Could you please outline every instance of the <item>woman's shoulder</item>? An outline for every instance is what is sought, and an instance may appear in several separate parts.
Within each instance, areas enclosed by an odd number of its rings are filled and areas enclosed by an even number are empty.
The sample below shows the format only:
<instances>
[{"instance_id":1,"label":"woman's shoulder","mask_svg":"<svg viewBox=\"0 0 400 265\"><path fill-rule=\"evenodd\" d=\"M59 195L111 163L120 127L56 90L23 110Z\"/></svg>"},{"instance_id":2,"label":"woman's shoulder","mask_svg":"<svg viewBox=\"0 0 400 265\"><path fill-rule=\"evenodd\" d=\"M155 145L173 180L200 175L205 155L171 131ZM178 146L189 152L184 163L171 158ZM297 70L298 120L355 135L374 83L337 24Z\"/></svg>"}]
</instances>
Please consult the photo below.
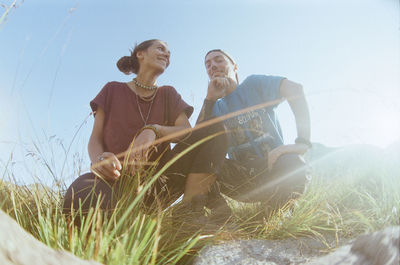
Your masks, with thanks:
<instances>
[{"instance_id":1,"label":"woman's shoulder","mask_svg":"<svg viewBox=\"0 0 400 265\"><path fill-rule=\"evenodd\" d=\"M119 88L128 86L127 85L127 83L125 82L113 81L109 81L111 82L107 82L104 87L115 88Z\"/></svg>"},{"instance_id":2,"label":"woman's shoulder","mask_svg":"<svg viewBox=\"0 0 400 265\"><path fill-rule=\"evenodd\" d=\"M170 98L173 95L179 95L179 94L176 89L172 86L168 85L163 85L158 88L160 93L161 94L165 94L169 96Z\"/></svg>"},{"instance_id":3,"label":"woman's shoulder","mask_svg":"<svg viewBox=\"0 0 400 265\"><path fill-rule=\"evenodd\" d=\"M160 86L159 89L161 91L176 91L176 90L173 86L167 85L162 85L164 86Z\"/></svg>"},{"instance_id":4,"label":"woman's shoulder","mask_svg":"<svg viewBox=\"0 0 400 265\"><path fill-rule=\"evenodd\" d=\"M105 84L102 89L102 93L107 93L105 94L114 93L118 92L116 93L121 92L129 88L125 82L111 81Z\"/></svg>"}]
</instances>

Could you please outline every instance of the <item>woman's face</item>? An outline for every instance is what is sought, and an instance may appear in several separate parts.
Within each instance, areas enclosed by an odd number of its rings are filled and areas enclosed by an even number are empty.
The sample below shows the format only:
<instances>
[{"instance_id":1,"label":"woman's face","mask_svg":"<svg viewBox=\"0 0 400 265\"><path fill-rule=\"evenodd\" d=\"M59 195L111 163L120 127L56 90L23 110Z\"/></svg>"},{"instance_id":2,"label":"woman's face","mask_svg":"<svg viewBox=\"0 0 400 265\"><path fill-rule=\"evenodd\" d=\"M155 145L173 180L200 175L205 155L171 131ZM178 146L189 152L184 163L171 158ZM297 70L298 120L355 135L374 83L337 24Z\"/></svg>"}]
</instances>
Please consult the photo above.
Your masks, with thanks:
<instances>
[{"instance_id":1,"label":"woman's face","mask_svg":"<svg viewBox=\"0 0 400 265\"><path fill-rule=\"evenodd\" d=\"M157 71L162 73L169 66L170 52L166 43L161 41L154 41L153 44L144 51L138 51L137 55L140 65L140 70L153 69Z\"/></svg>"}]
</instances>

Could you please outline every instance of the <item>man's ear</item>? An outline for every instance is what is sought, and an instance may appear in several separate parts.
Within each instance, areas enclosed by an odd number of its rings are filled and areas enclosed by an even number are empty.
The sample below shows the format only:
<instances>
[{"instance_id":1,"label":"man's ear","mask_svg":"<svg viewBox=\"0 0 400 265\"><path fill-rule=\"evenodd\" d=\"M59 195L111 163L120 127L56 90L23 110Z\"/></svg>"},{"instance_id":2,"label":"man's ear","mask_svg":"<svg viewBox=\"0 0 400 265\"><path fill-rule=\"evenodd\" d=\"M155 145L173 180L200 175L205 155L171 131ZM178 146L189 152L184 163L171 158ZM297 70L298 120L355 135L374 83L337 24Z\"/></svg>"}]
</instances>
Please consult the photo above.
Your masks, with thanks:
<instances>
[{"instance_id":1,"label":"man's ear","mask_svg":"<svg viewBox=\"0 0 400 265\"><path fill-rule=\"evenodd\" d=\"M237 64L234 64L234 68L233 69L237 75L237 71L238 69Z\"/></svg>"},{"instance_id":2,"label":"man's ear","mask_svg":"<svg viewBox=\"0 0 400 265\"><path fill-rule=\"evenodd\" d=\"M238 69L237 64L234 64L234 66L233 70L234 70L237 83L238 85L239 83L238 75L237 71Z\"/></svg>"}]
</instances>

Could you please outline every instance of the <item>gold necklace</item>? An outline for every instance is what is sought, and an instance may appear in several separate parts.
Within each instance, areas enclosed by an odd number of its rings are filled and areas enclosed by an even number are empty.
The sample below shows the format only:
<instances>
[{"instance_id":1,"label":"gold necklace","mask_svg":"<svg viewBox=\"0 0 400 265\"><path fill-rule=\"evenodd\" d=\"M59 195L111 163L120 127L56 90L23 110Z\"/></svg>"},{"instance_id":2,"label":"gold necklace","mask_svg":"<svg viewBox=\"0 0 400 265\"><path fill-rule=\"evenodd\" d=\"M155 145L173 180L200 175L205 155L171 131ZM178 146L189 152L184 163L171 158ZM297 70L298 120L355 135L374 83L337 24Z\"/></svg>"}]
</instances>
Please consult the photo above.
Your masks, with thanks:
<instances>
[{"instance_id":1,"label":"gold necklace","mask_svg":"<svg viewBox=\"0 0 400 265\"><path fill-rule=\"evenodd\" d=\"M152 95L147 97L143 97L139 95L140 99L147 102L153 101L156 95L158 90L156 90ZM138 95L138 93L135 94Z\"/></svg>"},{"instance_id":2,"label":"gold necklace","mask_svg":"<svg viewBox=\"0 0 400 265\"><path fill-rule=\"evenodd\" d=\"M141 88L145 89L149 91L152 91L158 88L158 86L148 86L140 83L140 81L139 83L135 77L132 81L133 81L135 85Z\"/></svg>"},{"instance_id":3,"label":"gold necklace","mask_svg":"<svg viewBox=\"0 0 400 265\"><path fill-rule=\"evenodd\" d=\"M144 97L140 95L135 84L134 83L131 87L129 83L126 83L129 89L135 93L137 97L138 95L140 99L146 102L148 102L152 101L155 97L157 93L158 89L152 94L149 96Z\"/></svg>"},{"instance_id":4,"label":"gold necklace","mask_svg":"<svg viewBox=\"0 0 400 265\"><path fill-rule=\"evenodd\" d=\"M152 106L154 101L155 95L157 92L156 90L154 94L153 94L151 99L147 101L145 99L144 101L148 102L151 101L148 113L147 112L146 120L144 117L139 103L139 99L138 99L139 97L137 93L136 94L136 100L139 112L140 115L143 122L144 122L144 126L148 125L147 124L147 122L149 118L150 113L152 109ZM144 99L141 97L142 101Z\"/></svg>"}]
</instances>

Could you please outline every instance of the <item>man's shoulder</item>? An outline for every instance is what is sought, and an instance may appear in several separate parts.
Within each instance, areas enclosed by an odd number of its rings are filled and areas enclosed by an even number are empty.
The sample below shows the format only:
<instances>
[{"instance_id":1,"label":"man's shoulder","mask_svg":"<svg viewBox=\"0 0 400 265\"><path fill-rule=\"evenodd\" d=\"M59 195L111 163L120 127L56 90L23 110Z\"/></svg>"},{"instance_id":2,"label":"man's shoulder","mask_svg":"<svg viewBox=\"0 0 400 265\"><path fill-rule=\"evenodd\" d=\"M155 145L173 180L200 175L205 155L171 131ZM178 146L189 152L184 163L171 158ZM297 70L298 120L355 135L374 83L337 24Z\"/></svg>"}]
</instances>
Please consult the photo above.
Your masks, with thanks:
<instances>
[{"instance_id":1,"label":"man's shoulder","mask_svg":"<svg viewBox=\"0 0 400 265\"><path fill-rule=\"evenodd\" d=\"M275 83L277 82L280 83L285 77L273 75L251 74L253 75L251 75L247 76L242 82L240 85L245 87L252 86L250 87L259 86L263 86Z\"/></svg>"},{"instance_id":2,"label":"man's shoulder","mask_svg":"<svg viewBox=\"0 0 400 265\"><path fill-rule=\"evenodd\" d=\"M257 81L262 79L266 77L266 75L257 74L253 74L248 76L247 76L242 83L245 83Z\"/></svg>"},{"instance_id":3,"label":"man's shoulder","mask_svg":"<svg viewBox=\"0 0 400 265\"><path fill-rule=\"evenodd\" d=\"M272 75L258 74L253 74L248 76L247 76L243 82L253 81L270 80L281 79L286 78L281 76L276 75Z\"/></svg>"}]
</instances>

